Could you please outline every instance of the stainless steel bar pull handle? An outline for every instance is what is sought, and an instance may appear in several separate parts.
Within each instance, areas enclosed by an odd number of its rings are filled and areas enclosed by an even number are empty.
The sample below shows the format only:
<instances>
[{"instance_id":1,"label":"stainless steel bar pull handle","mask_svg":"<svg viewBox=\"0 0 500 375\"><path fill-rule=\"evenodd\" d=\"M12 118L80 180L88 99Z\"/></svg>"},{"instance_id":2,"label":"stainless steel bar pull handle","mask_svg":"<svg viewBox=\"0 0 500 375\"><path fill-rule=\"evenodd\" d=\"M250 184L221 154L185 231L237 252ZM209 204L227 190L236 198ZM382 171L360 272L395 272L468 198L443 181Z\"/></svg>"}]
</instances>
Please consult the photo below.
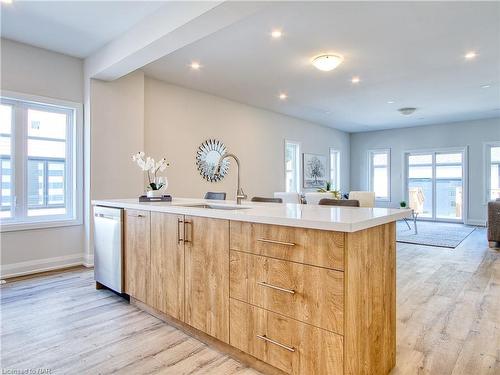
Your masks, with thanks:
<instances>
[{"instance_id":1,"label":"stainless steel bar pull handle","mask_svg":"<svg viewBox=\"0 0 500 375\"><path fill-rule=\"evenodd\" d=\"M288 289L277 286L270 284L269 284L265 282L261 281L256 283L259 285L265 287L274 289L280 291L285 292L291 294L295 294L295 291L292 289Z\"/></svg>"},{"instance_id":2,"label":"stainless steel bar pull handle","mask_svg":"<svg viewBox=\"0 0 500 375\"><path fill-rule=\"evenodd\" d=\"M96 217L108 219L115 220L119 219L119 217L115 217L110 215L100 214L102 213L96 213L94 216Z\"/></svg>"},{"instance_id":3,"label":"stainless steel bar pull handle","mask_svg":"<svg viewBox=\"0 0 500 375\"><path fill-rule=\"evenodd\" d=\"M192 241L188 240L188 234L187 225L193 224L191 223L193 222L186 220L184 222L184 237L183 241L184 243L188 243ZM192 232L191 234L191 239L192 237Z\"/></svg>"},{"instance_id":4,"label":"stainless steel bar pull handle","mask_svg":"<svg viewBox=\"0 0 500 375\"><path fill-rule=\"evenodd\" d=\"M181 237L180 232L180 227L182 223L183 225L184 221L180 218L178 218L177 227L177 233L178 243L181 243L185 240Z\"/></svg>"},{"instance_id":5,"label":"stainless steel bar pull handle","mask_svg":"<svg viewBox=\"0 0 500 375\"><path fill-rule=\"evenodd\" d=\"M295 243L279 241L275 240L268 239L262 238L258 238L257 241L268 243L283 245L288 246L293 246L297 245Z\"/></svg>"},{"instance_id":6,"label":"stainless steel bar pull handle","mask_svg":"<svg viewBox=\"0 0 500 375\"><path fill-rule=\"evenodd\" d=\"M256 337L260 339L278 346L291 352L295 352L295 348L280 343L267 337L266 335L256 335Z\"/></svg>"}]
</instances>

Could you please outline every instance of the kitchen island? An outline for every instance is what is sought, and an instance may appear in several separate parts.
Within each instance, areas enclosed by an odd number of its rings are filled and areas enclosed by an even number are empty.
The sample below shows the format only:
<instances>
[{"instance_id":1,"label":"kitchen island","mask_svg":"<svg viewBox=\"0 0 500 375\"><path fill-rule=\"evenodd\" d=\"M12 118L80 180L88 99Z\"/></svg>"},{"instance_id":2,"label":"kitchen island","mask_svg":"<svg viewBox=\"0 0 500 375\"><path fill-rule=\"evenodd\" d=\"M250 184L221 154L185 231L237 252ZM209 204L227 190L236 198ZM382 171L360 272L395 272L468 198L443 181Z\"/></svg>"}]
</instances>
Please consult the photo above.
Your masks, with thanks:
<instances>
[{"instance_id":1,"label":"kitchen island","mask_svg":"<svg viewBox=\"0 0 500 375\"><path fill-rule=\"evenodd\" d=\"M170 202L140 203L135 199L93 201L93 205L124 208L123 268L125 293L129 295L132 303L265 373L378 375L388 374L395 364L396 304L395 265L395 221L411 214L410 210L244 202L238 206L234 202L179 198Z\"/></svg>"}]
</instances>

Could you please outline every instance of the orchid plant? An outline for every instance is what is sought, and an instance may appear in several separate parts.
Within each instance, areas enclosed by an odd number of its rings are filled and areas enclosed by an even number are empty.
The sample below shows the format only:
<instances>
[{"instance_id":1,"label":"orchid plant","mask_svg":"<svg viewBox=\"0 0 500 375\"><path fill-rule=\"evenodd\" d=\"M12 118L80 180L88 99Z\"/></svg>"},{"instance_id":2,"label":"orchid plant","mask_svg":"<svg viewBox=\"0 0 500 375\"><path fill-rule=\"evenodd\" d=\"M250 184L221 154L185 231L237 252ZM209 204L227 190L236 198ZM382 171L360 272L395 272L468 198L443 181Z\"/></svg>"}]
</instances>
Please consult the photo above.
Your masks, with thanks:
<instances>
[{"instance_id":1,"label":"orchid plant","mask_svg":"<svg viewBox=\"0 0 500 375\"><path fill-rule=\"evenodd\" d=\"M157 172L162 172L170 165L165 158L160 159L162 160L156 161L150 157L146 157L144 152L142 151L132 155L132 159L147 175L149 183L147 187L152 190L156 191L162 189L166 184L166 178L157 177Z\"/></svg>"}]
</instances>

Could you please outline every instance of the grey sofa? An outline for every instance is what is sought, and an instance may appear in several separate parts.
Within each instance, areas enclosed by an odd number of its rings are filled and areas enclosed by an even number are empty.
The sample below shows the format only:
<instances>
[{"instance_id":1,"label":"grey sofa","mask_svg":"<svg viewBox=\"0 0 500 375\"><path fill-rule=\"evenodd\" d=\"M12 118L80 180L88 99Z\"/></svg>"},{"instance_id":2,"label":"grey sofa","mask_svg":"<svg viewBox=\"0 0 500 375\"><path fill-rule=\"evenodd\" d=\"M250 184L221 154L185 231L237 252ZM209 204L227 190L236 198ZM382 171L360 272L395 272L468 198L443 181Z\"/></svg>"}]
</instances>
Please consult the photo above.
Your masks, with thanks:
<instances>
[{"instance_id":1,"label":"grey sofa","mask_svg":"<svg viewBox=\"0 0 500 375\"><path fill-rule=\"evenodd\" d=\"M500 241L500 198L498 198L494 201L488 202L488 241L490 242L490 246L497 246Z\"/></svg>"}]
</instances>

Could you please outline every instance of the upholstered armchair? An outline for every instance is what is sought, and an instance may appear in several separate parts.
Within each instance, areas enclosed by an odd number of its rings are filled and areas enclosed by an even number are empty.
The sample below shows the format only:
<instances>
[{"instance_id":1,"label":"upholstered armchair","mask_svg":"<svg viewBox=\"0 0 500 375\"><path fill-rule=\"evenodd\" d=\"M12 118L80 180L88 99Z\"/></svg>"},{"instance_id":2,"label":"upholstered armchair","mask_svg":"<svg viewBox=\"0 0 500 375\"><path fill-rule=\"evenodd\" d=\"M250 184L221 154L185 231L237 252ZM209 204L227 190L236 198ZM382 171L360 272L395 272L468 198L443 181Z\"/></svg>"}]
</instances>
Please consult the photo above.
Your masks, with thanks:
<instances>
[{"instance_id":1,"label":"upholstered armchair","mask_svg":"<svg viewBox=\"0 0 500 375\"><path fill-rule=\"evenodd\" d=\"M375 207L375 192L365 191L350 191L349 194L349 200L358 200L359 202L359 207L366 207L370 208Z\"/></svg>"},{"instance_id":2,"label":"upholstered armchair","mask_svg":"<svg viewBox=\"0 0 500 375\"><path fill-rule=\"evenodd\" d=\"M490 242L490 246L495 247L493 246L498 246L498 242L500 242L500 198L497 198L496 201L490 201L488 204L488 241Z\"/></svg>"},{"instance_id":3,"label":"upholstered armchair","mask_svg":"<svg viewBox=\"0 0 500 375\"><path fill-rule=\"evenodd\" d=\"M283 203L291 203L300 204L301 202L301 198L299 193L289 192L274 192L274 198L281 198Z\"/></svg>"}]
</instances>

